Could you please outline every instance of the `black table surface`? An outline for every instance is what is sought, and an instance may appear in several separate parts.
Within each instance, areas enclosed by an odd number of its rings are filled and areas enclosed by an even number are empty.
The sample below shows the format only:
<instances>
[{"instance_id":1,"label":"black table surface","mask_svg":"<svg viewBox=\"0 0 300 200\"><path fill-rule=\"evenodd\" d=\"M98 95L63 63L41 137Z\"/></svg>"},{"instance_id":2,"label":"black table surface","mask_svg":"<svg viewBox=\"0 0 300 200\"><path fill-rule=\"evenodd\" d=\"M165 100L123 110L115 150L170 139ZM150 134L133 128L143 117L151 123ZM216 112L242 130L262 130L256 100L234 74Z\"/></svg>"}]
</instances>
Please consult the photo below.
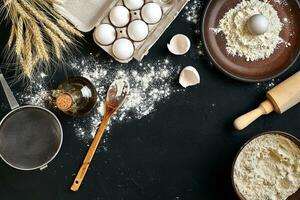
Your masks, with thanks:
<instances>
[{"instance_id":1,"label":"black table surface","mask_svg":"<svg viewBox=\"0 0 300 200\"><path fill-rule=\"evenodd\" d=\"M237 116L257 106L264 98L269 82L263 83L259 86L255 83L245 83L234 80L224 75L206 61L204 56L199 56L189 53L185 56L171 56L166 47L167 42L175 33L184 33L190 37L194 51L200 38L199 33L195 33L201 24L188 23L180 14L151 50L144 60L149 62L169 55L173 62L180 66L191 65L195 66L201 75L201 84L174 94L167 100L159 103L153 113L139 120L133 120L127 123L116 124L112 127L109 135L110 145L108 151L97 153L79 191L75 194L69 190L70 186L87 150L87 146L76 138L69 118L60 117L64 130L64 142L60 152L53 162L43 171L38 170L26 172L16 170L0 161L0 200L22 199L35 200L47 199L52 200L78 199L97 200L133 200L148 199L154 200L223 199L238 199L235 194L231 182L231 169L233 160L240 147L249 139L257 134L265 131L276 130L284 131L300 138L300 105L296 106L282 115L274 114L261 118L245 130L239 132L234 130L232 123ZM93 52L102 51L94 44L90 32L82 42L80 56L86 56ZM9 26L3 21L0 28L0 49L3 50L8 37ZM299 70L300 60L288 71L274 81L276 82L283 80ZM4 116L9 110L3 94L0 94L0 117ZM57 70L53 76L52 82L56 83L64 78L65 70ZM18 84L12 87L15 92L23 89L26 84ZM110 58L103 52L103 59ZM4 60L2 55L0 61Z\"/></svg>"}]
</instances>

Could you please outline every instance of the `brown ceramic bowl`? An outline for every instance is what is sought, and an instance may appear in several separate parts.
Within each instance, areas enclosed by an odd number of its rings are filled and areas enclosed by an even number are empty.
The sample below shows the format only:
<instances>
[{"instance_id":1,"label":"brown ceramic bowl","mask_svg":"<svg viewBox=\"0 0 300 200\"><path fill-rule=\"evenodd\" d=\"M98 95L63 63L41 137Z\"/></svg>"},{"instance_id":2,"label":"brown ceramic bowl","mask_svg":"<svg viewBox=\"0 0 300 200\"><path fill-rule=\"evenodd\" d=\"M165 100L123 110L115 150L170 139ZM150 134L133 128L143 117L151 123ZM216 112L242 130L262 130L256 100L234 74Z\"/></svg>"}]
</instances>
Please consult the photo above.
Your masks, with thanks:
<instances>
[{"instance_id":1,"label":"brown ceramic bowl","mask_svg":"<svg viewBox=\"0 0 300 200\"><path fill-rule=\"evenodd\" d=\"M226 40L223 33L216 34L209 28L216 28L219 24L220 21L228 10L235 7L241 0L211 0L208 4L204 13L202 24L202 35L205 47L208 55L213 64L226 74L234 78L242 81L253 82L265 81L279 76L295 63L300 53L300 27L299 23L300 19L300 3L296 0L288 0L283 6L273 1L270 2L277 11L280 19L288 18L289 23L285 23L284 27L280 34L283 39L291 43L291 46L286 48L284 44L280 44L273 54L268 59L251 62L247 62L245 58L229 55L226 50ZM290 33L294 33L291 38Z\"/></svg>"},{"instance_id":2,"label":"brown ceramic bowl","mask_svg":"<svg viewBox=\"0 0 300 200\"><path fill-rule=\"evenodd\" d=\"M270 132L265 132L257 135L253 137L249 140L241 147L234 160L232 167L231 177L234 190L238 197L242 200L246 200L243 196L239 191L237 186L234 181L234 169L236 162L237 159L239 155L246 145L247 145L253 140L263 135L273 134L276 135L280 135L286 138L291 140L293 142L300 148L300 140L294 136L290 134L284 132L278 131L268 131ZM288 200L299 200L300 198L300 188L299 190L287 199Z\"/></svg>"}]
</instances>

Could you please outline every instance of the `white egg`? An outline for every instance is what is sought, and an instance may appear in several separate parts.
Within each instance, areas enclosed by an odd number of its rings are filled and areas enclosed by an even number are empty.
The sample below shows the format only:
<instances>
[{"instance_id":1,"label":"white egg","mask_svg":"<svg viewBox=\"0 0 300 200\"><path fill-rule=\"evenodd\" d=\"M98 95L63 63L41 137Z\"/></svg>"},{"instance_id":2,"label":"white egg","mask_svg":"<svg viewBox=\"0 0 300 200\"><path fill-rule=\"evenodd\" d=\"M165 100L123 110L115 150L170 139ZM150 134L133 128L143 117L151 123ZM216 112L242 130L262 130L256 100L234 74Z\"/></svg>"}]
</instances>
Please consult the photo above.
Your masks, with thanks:
<instances>
[{"instance_id":1,"label":"white egg","mask_svg":"<svg viewBox=\"0 0 300 200\"><path fill-rule=\"evenodd\" d=\"M248 28L250 32L254 35L261 35L267 32L269 24L269 20L264 16L260 14L256 14L249 18L248 22L247 23Z\"/></svg>"},{"instance_id":2,"label":"white egg","mask_svg":"<svg viewBox=\"0 0 300 200\"><path fill-rule=\"evenodd\" d=\"M144 5L141 11L141 15L143 20L147 23L152 24L154 24L160 21L163 13L161 7L156 3L146 3L148 4Z\"/></svg>"},{"instance_id":3,"label":"white egg","mask_svg":"<svg viewBox=\"0 0 300 200\"><path fill-rule=\"evenodd\" d=\"M113 45L112 48L113 53L118 59L123 60L129 59L133 55L134 51L134 47L132 42L129 40L125 38L121 38L121 39L116 40Z\"/></svg>"},{"instance_id":4,"label":"white egg","mask_svg":"<svg viewBox=\"0 0 300 200\"><path fill-rule=\"evenodd\" d=\"M116 31L114 27L108 24L101 24L95 29L94 33L94 37L96 41L103 45L108 45L112 44L115 41L116 37Z\"/></svg>"},{"instance_id":5,"label":"white egg","mask_svg":"<svg viewBox=\"0 0 300 200\"><path fill-rule=\"evenodd\" d=\"M131 10L137 10L141 8L144 4L144 0L123 0L124 3L127 8Z\"/></svg>"},{"instance_id":6,"label":"white egg","mask_svg":"<svg viewBox=\"0 0 300 200\"><path fill-rule=\"evenodd\" d=\"M117 6L111 9L109 16L110 20L113 25L119 27L123 27L127 25L129 23L130 19L130 15L129 11L126 7L122 6Z\"/></svg>"},{"instance_id":7,"label":"white egg","mask_svg":"<svg viewBox=\"0 0 300 200\"><path fill-rule=\"evenodd\" d=\"M148 28L147 24L144 21L140 20L133 20L128 26L128 30L127 28L128 35L132 40L136 41L140 41L144 40L147 36L149 31Z\"/></svg>"}]
</instances>

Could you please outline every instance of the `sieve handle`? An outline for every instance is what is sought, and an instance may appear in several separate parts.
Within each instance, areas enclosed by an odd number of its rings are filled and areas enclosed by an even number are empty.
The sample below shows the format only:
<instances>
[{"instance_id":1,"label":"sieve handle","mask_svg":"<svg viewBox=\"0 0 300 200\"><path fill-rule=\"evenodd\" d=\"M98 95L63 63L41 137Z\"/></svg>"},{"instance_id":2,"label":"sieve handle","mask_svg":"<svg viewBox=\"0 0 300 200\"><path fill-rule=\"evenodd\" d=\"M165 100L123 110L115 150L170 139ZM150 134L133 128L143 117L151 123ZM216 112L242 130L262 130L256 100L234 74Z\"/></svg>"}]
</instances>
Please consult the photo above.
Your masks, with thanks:
<instances>
[{"instance_id":1,"label":"sieve handle","mask_svg":"<svg viewBox=\"0 0 300 200\"><path fill-rule=\"evenodd\" d=\"M2 86L7 99L11 109L15 109L15 108L19 107L19 105L12 92L3 75L3 74L0 73L0 81Z\"/></svg>"}]
</instances>

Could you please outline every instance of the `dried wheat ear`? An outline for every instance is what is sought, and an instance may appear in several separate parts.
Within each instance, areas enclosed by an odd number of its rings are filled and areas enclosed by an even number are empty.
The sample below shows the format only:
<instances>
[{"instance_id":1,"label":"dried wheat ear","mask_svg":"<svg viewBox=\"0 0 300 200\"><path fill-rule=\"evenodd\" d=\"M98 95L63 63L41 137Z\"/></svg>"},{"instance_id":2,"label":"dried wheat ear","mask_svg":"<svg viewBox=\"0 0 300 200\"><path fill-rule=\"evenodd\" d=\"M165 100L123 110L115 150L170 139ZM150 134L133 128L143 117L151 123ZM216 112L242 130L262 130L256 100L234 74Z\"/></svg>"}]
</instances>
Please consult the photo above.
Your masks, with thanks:
<instances>
[{"instance_id":1,"label":"dried wheat ear","mask_svg":"<svg viewBox=\"0 0 300 200\"><path fill-rule=\"evenodd\" d=\"M30 78L39 64L48 64L55 58L59 60L63 60L63 56L62 52L69 49L74 45L75 37L83 37L82 33L80 32L71 25L53 8L53 4L60 4L59 0L3 0L2 11L6 12L5 18L11 21L11 27L10 36L8 42L8 46L9 50L21 67L24 75Z\"/></svg>"}]
</instances>

